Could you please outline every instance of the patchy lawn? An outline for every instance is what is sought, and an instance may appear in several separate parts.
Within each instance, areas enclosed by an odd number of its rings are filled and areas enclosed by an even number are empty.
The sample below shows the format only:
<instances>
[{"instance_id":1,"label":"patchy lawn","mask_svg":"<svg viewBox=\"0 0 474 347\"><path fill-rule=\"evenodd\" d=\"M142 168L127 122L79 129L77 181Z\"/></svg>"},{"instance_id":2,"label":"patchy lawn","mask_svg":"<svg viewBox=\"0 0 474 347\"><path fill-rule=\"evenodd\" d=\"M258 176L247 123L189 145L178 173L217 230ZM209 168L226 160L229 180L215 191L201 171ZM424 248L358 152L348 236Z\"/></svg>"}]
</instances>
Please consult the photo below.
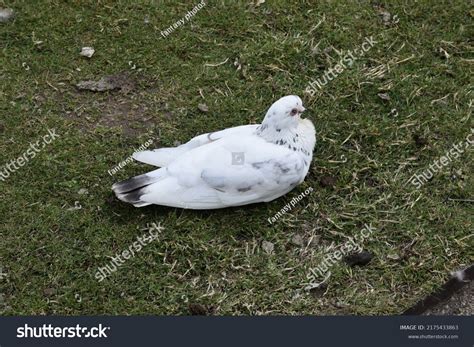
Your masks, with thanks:
<instances>
[{"instance_id":1,"label":"patchy lawn","mask_svg":"<svg viewBox=\"0 0 474 347\"><path fill-rule=\"evenodd\" d=\"M408 181L415 173L420 175L462 140L465 144L473 126L472 117L473 12L467 1L373 2L318 1L302 0L297 4L269 0L257 6L250 1L210 1L191 18L166 36L160 33L182 19L198 2L163 3L156 1L88 1L61 2L0 0L0 7L14 8L15 18L0 25L0 170L54 128L59 136L0 184L0 312L5 315L24 314L398 314L445 282L449 272L473 263L473 145L441 167L419 190ZM112 177L108 172L152 137L156 146L172 146L202 132L261 121L271 103L285 94L300 94L317 129L318 140L310 173L304 183L288 195L270 203L215 211L186 211L155 206L137 209L115 200L110 188L113 183L152 168L131 162ZM367 265L351 267L342 260L333 262L326 285L314 288L323 278L313 270L367 224L376 229L360 246L374 257ZM94 275L118 253L126 249L155 222L164 227L160 235L100 283ZM312 96L304 92L309 83L337 64L340 57L373 36L374 46ZM100 92L80 90L75 86L82 81L95 80L114 75L119 85L112 90ZM274 224L267 221L308 187L314 190ZM79 54L83 46L93 46L96 52L90 59Z\"/></svg>"}]
</instances>

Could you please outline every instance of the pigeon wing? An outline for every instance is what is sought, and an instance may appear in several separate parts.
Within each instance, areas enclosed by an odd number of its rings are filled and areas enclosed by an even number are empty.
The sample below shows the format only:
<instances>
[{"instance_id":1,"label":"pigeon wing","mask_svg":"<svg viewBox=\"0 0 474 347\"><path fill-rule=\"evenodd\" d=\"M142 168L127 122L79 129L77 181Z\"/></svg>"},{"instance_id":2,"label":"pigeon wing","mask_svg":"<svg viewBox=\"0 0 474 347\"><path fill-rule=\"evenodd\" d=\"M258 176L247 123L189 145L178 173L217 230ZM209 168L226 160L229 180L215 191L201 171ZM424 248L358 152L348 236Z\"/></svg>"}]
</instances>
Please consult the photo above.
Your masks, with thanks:
<instances>
[{"instance_id":1,"label":"pigeon wing","mask_svg":"<svg viewBox=\"0 0 474 347\"><path fill-rule=\"evenodd\" d=\"M183 154L198 147L203 146L228 136L248 136L253 134L258 126L258 124L254 125L247 125L234 127L211 133L202 134L195 137L186 143L176 147L168 147L152 150L148 150L134 153L133 158L138 161L148 164L160 167L167 166Z\"/></svg>"},{"instance_id":2,"label":"pigeon wing","mask_svg":"<svg viewBox=\"0 0 474 347\"><path fill-rule=\"evenodd\" d=\"M207 208L214 203L218 207L239 205L263 201L270 201L285 194L292 189L304 179L303 160L297 153L285 147L269 143L256 136L252 136L244 138L236 136L222 139L206 146L196 148L179 158L168 167L168 174L176 178L181 188L179 198L183 204L195 204L201 199L206 202Z\"/></svg>"}]
</instances>

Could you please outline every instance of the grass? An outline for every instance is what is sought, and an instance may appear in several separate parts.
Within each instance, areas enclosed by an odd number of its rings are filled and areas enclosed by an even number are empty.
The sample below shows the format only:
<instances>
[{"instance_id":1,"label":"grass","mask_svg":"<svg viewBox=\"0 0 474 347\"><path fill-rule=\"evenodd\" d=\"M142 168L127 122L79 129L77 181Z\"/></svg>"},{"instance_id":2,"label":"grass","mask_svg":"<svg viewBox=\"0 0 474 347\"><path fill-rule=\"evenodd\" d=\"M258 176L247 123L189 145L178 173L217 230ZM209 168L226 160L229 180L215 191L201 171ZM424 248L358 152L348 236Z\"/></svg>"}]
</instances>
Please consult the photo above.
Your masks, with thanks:
<instances>
[{"instance_id":1,"label":"grass","mask_svg":"<svg viewBox=\"0 0 474 347\"><path fill-rule=\"evenodd\" d=\"M211 1L187 23L165 38L159 33L180 19L199 2L176 3L156 1L36 1L0 1L0 7L11 7L17 12L14 20L0 25L0 164L18 157L51 127L61 136L0 185L0 265L7 276L0 280L0 313L5 314L188 314L197 311L212 314L398 314L442 284L450 272L473 262L472 219L473 178L472 147L438 173L418 191L406 181L423 170L470 133L472 104L473 13L466 1L373 2L313 1L269 1L257 7L249 1ZM110 187L114 182L149 170L148 165L130 164L111 178L108 172L152 136L157 146L169 146L203 132L260 121L271 102L286 94L301 94L319 135L312 166L304 183L288 195L270 203L215 211L189 211L160 207L137 209L114 200ZM371 223L377 231L362 245L375 256L367 266L351 268L341 261L331 268L332 275L325 291L305 291L311 272L328 253L366 225ZM308 83L337 62L337 53L354 49L372 35L378 42L366 55L312 97L302 94ZM165 228L158 238L101 283L93 274L133 242L152 223L160 223ZM117 73L134 85L130 91L90 92L76 90L75 83ZM315 190L273 225L267 220L310 186ZM97 52L90 60L79 55L82 46L93 46ZM263 240L275 245L272 255L262 249ZM290 242L296 234L304 240L303 246ZM383 23L382 11L390 12L393 18ZM199 103L207 104L209 112L200 112ZM388 93L390 101L377 96Z\"/></svg>"}]
</instances>

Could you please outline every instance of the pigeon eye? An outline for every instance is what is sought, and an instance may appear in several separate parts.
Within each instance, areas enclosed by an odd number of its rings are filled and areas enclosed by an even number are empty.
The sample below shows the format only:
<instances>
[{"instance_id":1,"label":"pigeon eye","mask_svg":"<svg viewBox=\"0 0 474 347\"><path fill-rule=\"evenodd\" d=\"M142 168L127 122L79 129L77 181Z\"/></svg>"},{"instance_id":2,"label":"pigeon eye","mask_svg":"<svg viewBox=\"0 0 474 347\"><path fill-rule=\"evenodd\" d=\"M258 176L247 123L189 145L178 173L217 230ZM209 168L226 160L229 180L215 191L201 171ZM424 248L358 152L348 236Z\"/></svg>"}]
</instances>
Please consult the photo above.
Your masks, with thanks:
<instances>
[{"instance_id":1,"label":"pigeon eye","mask_svg":"<svg viewBox=\"0 0 474 347\"><path fill-rule=\"evenodd\" d=\"M294 116L298 113L298 110L295 108L296 109L292 109L290 113L293 117Z\"/></svg>"}]
</instances>

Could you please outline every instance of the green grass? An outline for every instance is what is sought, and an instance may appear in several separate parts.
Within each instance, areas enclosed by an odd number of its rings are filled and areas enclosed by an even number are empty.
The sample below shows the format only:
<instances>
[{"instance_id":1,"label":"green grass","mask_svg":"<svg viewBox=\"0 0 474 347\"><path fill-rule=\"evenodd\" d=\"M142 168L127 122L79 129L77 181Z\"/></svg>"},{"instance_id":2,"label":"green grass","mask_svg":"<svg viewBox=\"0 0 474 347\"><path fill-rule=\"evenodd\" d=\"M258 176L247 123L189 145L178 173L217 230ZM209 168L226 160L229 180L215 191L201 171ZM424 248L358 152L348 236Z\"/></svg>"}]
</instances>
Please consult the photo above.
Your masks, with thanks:
<instances>
[{"instance_id":1,"label":"green grass","mask_svg":"<svg viewBox=\"0 0 474 347\"><path fill-rule=\"evenodd\" d=\"M193 19L164 39L159 33L180 19L199 2L176 3L156 1L61 1L0 1L0 7L13 7L17 18L0 26L0 166L19 156L51 127L61 136L0 185L0 265L7 276L0 280L0 313L6 314L190 314L190 305L198 304L215 314L398 314L445 281L449 272L473 262L472 234L473 182L472 147L418 190L405 183L413 174L424 169L470 133L472 103L473 13L467 1L380 2L399 22L385 25L374 2L318 1L268 1L256 8L250 1L210 1ZM110 187L115 182L151 169L147 165L131 164L112 177L107 172L130 155L132 151L160 131L159 146L169 146L203 132L260 121L271 103L284 94L301 94L319 135L313 163L305 182L288 195L270 203L215 211L189 211L160 207L137 209L114 200ZM343 261L335 265L325 293L305 292L311 268L318 266L326 253L360 231L366 222L378 230L363 246L375 256L366 267L349 268ZM371 34L379 43L313 98L302 93L310 80L317 78L337 61L337 51L354 50ZM114 254L128 248L152 221L165 227L160 237L100 284L94 277L97 267L106 265ZM135 86L131 91L98 93L77 91L75 83L125 71ZM315 190L272 226L266 220L310 186ZM78 55L82 46L92 46L97 50L91 60ZM310 245L300 247L289 242L297 233ZM261 247L263 240L275 244L274 254L267 254ZM335 178L334 187L319 184L323 176ZM197 104L206 103L210 112L199 112ZM83 209L68 210L77 200ZM391 100L382 100L377 93L387 93ZM86 195L77 194L83 187L89 191ZM395 107L398 117L389 115Z\"/></svg>"}]
</instances>

